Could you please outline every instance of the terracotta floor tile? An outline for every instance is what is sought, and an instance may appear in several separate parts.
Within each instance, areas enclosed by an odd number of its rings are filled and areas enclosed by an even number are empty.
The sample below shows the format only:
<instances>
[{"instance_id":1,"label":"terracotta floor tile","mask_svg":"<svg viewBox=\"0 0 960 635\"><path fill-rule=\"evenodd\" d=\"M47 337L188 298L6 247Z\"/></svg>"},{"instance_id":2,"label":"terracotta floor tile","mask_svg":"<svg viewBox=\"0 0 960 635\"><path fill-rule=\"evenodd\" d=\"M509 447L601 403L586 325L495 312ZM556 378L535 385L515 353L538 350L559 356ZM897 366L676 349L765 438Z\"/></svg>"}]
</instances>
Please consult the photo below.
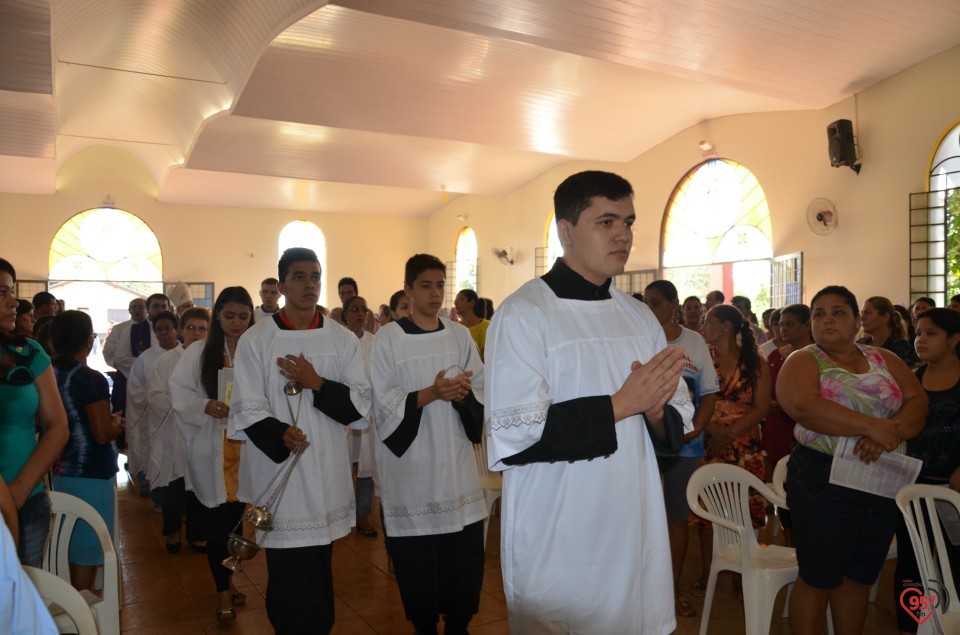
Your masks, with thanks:
<instances>
[{"instance_id":1,"label":"terracotta floor tile","mask_svg":"<svg viewBox=\"0 0 960 635\"><path fill-rule=\"evenodd\" d=\"M407 621L402 610L367 617L363 620L379 635L413 635L413 627L411 623Z\"/></svg>"},{"instance_id":2,"label":"terracotta floor tile","mask_svg":"<svg viewBox=\"0 0 960 635\"><path fill-rule=\"evenodd\" d=\"M481 625L474 625L472 622L469 630L472 635L509 635L509 626L507 620L502 620Z\"/></svg>"},{"instance_id":3,"label":"terracotta floor tile","mask_svg":"<svg viewBox=\"0 0 960 635\"><path fill-rule=\"evenodd\" d=\"M122 631L126 635L205 635L205 630L198 619L193 619L155 626L151 626Z\"/></svg>"},{"instance_id":4,"label":"terracotta floor tile","mask_svg":"<svg viewBox=\"0 0 960 635\"><path fill-rule=\"evenodd\" d=\"M378 588L338 596L363 619L379 614L402 610L402 604L398 588L394 586Z\"/></svg>"},{"instance_id":5,"label":"terracotta floor tile","mask_svg":"<svg viewBox=\"0 0 960 635\"><path fill-rule=\"evenodd\" d=\"M184 589L179 578L173 573L152 576L148 576L135 580L125 582L123 588L123 605L152 601L161 601L171 597L185 597Z\"/></svg>"},{"instance_id":6,"label":"terracotta floor tile","mask_svg":"<svg viewBox=\"0 0 960 635\"><path fill-rule=\"evenodd\" d=\"M358 620L343 622L338 619L331 632L331 635L378 635L376 631L364 621Z\"/></svg>"},{"instance_id":7,"label":"terracotta floor tile","mask_svg":"<svg viewBox=\"0 0 960 635\"><path fill-rule=\"evenodd\" d=\"M196 614L187 597L185 595L178 597L165 598L161 601L148 601L125 605L120 615L121 631L150 626L157 626L182 621L186 618L195 618Z\"/></svg>"}]
</instances>

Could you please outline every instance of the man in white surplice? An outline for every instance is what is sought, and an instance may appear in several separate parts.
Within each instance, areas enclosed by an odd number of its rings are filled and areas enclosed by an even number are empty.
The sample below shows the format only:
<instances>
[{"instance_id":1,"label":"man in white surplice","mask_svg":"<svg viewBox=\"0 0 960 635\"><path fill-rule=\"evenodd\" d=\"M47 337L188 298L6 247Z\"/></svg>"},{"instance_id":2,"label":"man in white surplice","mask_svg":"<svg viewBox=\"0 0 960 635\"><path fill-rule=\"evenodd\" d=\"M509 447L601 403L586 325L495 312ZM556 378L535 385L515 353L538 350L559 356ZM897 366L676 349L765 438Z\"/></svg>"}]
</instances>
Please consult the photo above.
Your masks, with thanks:
<instances>
[{"instance_id":1,"label":"man in white surplice","mask_svg":"<svg viewBox=\"0 0 960 635\"><path fill-rule=\"evenodd\" d=\"M237 347L229 428L231 435L249 439L241 466L251 478L252 491L245 491L241 474L240 498L250 503L265 490L298 444L307 444L273 512L273 530L260 537L266 552L268 575L266 606L270 622L277 633L329 633L334 623L333 587L331 567L332 541L347 535L355 522L355 501L344 426L365 427L372 396L356 336L318 312L321 271L315 252L304 248L286 249L279 262L279 288L285 299L285 306L268 320L254 325L241 336ZM288 382L298 382L303 389L296 396L287 396L283 389Z\"/></svg>"},{"instance_id":2,"label":"man in white surplice","mask_svg":"<svg viewBox=\"0 0 960 635\"><path fill-rule=\"evenodd\" d=\"M591 171L572 175L558 187L554 198L557 228L565 254L544 277L527 283L503 302L487 333L485 398L490 468L503 471L502 568L511 632L524 634L661 635L675 630L670 548L654 448L669 453L679 449L684 431L692 429L693 406L680 376L683 360L680 348L667 347L661 326L646 306L610 285L612 277L622 273L631 249L635 216L630 183L615 174Z\"/></svg>"},{"instance_id":3,"label":"man in white surplice","mask_svg":"<svg viewBox=\"0 0 960 635\"><path fill-rule=\"evenodd\" d=\"M476 346L467 328L439 316L447 277L444 262L428 254L416 254L405 263L404 288L411 301L411 314L383 327L374 338L371 372L374 389L378 440L376 461L381 483L381 507L385 526L386 546L392 558L405 613L419 635L436 635L440 613L444 615L444 635L464 635L479 606L484 564L483 527L486 511L473 446L481 441L483 409L474 391L482 392L483 368Z\"/></svg>"}]
</instances>

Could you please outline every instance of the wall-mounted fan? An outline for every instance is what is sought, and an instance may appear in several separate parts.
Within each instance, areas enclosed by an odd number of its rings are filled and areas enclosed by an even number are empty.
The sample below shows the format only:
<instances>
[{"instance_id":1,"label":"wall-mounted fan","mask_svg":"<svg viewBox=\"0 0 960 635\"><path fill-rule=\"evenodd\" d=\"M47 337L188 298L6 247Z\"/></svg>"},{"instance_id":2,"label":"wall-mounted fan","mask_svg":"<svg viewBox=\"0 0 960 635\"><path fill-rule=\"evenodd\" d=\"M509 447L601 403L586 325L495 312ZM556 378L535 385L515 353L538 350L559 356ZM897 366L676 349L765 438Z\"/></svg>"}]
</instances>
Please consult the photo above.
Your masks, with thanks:
<instances>
[{"instance_id":1,"label":"wall-mounted fan","mask_svg":"<svg viewBox=\"0 0 960 635\"><path fill-rule=\"evenodd\" d=\"M509 253L507 250L494 247L492 250L493 255L499 259L501 263L508 265L514 265L514 260L512 251L512 247Z\"/></svg>"},{"instance_id":2,"label":"wall-mounted fan","mask_svg":"<svg viewBox=\"0 0 960 635\"><path fill-rule=\"evenodd\" d=\"M827 198L816 198L809 203L807 209L807 221L809 226L813 232L819 235L825 235L830 233L838 226L838 215L835 204Z\"/></svg>"}]
</instances>

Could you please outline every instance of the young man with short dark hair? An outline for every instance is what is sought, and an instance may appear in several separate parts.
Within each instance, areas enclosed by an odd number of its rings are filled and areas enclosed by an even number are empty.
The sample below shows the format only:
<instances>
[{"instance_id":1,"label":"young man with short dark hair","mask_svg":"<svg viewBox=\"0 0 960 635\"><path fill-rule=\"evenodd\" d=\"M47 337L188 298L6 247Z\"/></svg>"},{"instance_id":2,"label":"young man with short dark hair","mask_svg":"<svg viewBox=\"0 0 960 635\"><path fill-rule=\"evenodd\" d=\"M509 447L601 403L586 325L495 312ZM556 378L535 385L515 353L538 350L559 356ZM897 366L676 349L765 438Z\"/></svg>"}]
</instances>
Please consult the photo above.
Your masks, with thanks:
<instances>
[{"instance_id":1,"label":"young man with short dark hair","mask_svg":"<svg viewBox=\"0 0 960 635\"><path fill-rule=\"evenodd\" d=\"M511 632L667 635L675 629L670 547L655 447L674 452L682 446L683 433L692 429L693 406L681 377L683 349L667 347L662 327L647 306L611 286L612 278L623 271L631 250L635 215L630 184L617 174L585 171L570 177L557 188L554 199L558 232L564 254L544 277L528 282L501 304L488 329L486 348L486 395L489 467L503 471L502 566Z\"/></svg>"},{"instance_id":2,"label":"young man with short dark hair","mask_svg":"<svg viewBox=\"0 0 960 635\"><path fill-rule=\"evenodd\" d=\"M482 389L483 367L475 344L466 327L438 316L443 303L446 268L436 257L419 253L406 262L404 289L411 302L412 313L382 327L375 338L370 367L374 389L378 439L376 464L380 475L382 511L387 543L407 617L420 635L436 635L440 613L444 614L446 635L464 635L472 616L477 612L483 575L483 526L486 510L473 448L482 439L483 411L477 396Z\"/></svg>"},{"instance_id":3,"label":"young man with short dark hair","mask_svg":"<svg viewBox=\"0 0 960 635\"><path fill-rule=\"evenodd\" d=\"M280 292L278 286L279 282L276 278L270 277L263 280L260 285L259 296L261 300L261 305L256 307L254 311L254 319L255 323L271 318L276 313L280 310L279 304Z\"/></svg>"},{"instance_id":4,"label":"young man with short dark hair","mask_svg":"<svg viewBox=\"0 0 960 635\"><path fill-rule=\"evenodd\" d=\"M317 305L321 288L321 267L314 251L302 247L285 250L278 264L278 287L285 299L284 307L270 318L246 330L237 345L229 429L232 437L248 439L240 469L240 499L251 503L266 490L292 452L302 452L276 508L272 510L273 531L258 535L266 552L268 575L266 606L271 624L278 634L329 633L334 623L334 602L331 563L333 541L347 535L355 523L356 509L344 427L365 427L372 394L356 336L319 313ZM284 391L292 381L299 392Z\"/></svg>"}]
</instances>

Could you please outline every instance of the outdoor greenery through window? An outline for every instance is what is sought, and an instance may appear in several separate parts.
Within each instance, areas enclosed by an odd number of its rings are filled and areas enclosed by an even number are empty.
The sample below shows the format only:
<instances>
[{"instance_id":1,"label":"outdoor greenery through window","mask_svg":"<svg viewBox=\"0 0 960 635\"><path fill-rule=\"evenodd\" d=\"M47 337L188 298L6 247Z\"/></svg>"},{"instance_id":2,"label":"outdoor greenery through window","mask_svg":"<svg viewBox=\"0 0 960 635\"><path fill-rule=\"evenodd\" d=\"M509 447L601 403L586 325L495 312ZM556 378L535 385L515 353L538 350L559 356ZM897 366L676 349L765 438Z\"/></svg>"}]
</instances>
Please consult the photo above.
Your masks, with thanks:
<instances>
[{"instance_id":1,"label":"outdoor greenery through window","mask_svg":"<svg viewBox=\"0 0 960 635\"><path fill-rule=\"evenodd\" d=\"M947 197L946 202L947 242L947 287L946 300L960 293L960 189L954 189Z\"/></svg>"}]
</instances>

